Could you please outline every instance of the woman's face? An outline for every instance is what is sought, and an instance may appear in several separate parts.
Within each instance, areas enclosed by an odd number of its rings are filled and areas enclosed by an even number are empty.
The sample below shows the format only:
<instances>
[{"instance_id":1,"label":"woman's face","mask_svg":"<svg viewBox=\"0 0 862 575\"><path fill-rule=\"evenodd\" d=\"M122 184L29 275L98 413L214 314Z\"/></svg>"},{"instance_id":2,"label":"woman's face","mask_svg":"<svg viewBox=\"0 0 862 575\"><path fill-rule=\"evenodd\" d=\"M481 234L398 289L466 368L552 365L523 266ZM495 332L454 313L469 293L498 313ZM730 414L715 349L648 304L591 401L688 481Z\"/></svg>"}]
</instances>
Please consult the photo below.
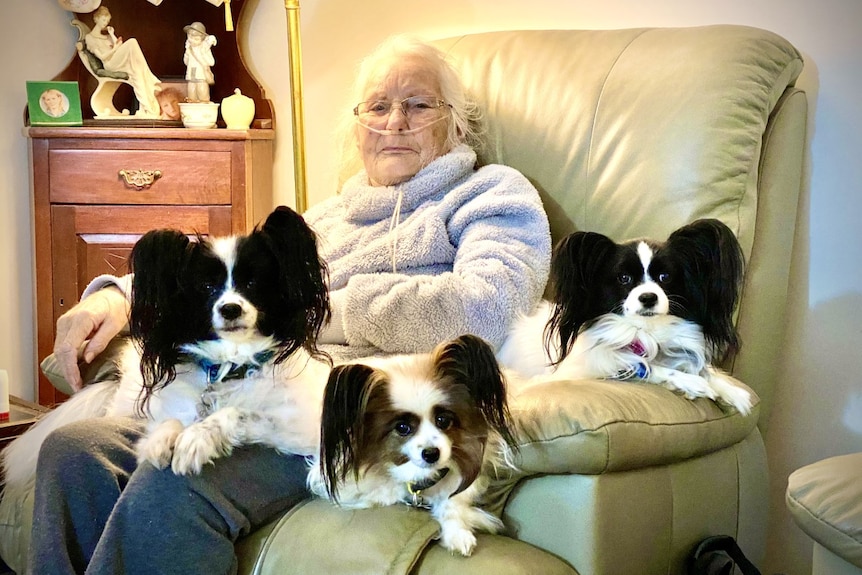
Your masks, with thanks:
<instances>
[{"instance_id":1,"label":"woman's face","mask_svg":"<svg viewBox=\"0 0 862 575\"><path fill-rule=\"evenodd\" d=\"M446 143L450 119L447 108L440 109L440 114L447 115L443 120L428 124L424 128L405 134L396 133L422 127L411 125L399 107L395 105L387 116L377 119L372 128L394 132L391 136L378 134L361 125L356 125L358 145L363 162L372 185L387 186L398 184L411 178L432 161L449 151ZM371 77L362 101L398 102L411 96L432 96L440 98L440 88L438 79L429 65L416 57L407 59L395 60L381 66L380 71Z\"/></svg>"},{"instance_id":2,"label":"woman's face","mask_svg":"<svg viewBox=\"0 0 862 575\"><path fill-rule=\"evenodd\" d=\"M94 21L96 24L104 27L110 22L111 16L109 12L102 12L94 16Z\"/></svg>"},{"instance_id":3,"label":"woman's face","mask_svg":"<svg viewBox=\"0 0 862 575\"><path fill-rule=\"evenodd\" d=\"M43 100L44 106L48 113L55 116L62 115L63 109L63 95L59 92L55 90L48 90L43 95Z\"/></svg>"},{"instance_id":4,"label":"woman's face","mask_svg":"<svg viewBox=\"0 0 862 575\"><path fill-rule=\"evenodd\" d=\"M165 119L176 120L181 118L178 102L175 98L168 97L159 99L161 114Z\"/></svg>"}]
</instances>

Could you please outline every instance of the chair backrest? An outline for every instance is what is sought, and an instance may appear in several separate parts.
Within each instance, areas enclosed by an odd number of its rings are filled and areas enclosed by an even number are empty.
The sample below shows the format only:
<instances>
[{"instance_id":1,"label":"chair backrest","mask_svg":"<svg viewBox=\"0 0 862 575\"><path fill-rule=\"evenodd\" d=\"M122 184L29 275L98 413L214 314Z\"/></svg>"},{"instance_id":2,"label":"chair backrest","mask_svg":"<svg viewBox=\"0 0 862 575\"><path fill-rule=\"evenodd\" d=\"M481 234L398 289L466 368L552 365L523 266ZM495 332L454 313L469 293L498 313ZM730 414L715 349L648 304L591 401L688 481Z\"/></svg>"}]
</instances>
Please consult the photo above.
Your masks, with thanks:
<instances>
[{"instance_id":1,"label":"chair backrest","mask_svg":"<svg viewBox=\"0 0 862 575\"><path fill-rule=\"evenodd\" d=\"M733 373L756 390L767 407L777 373L776 359L783 337L783 312L801 174L806 110L805 94L792 87L804 64L798 51L780 36L750 27L724 25L688 28L653 28L618 30L538 30L479 33L439 40L435 43L450 55L485 114L486 146L480 155L482 161L510 165L524 173L541 192L556 240L574 230L598 231L618 240L646 236L661 239L680 226L700 217L719 217L737 234L748 262L739 322L744 347L731 367Z\"/></svg>"}]
</instances>

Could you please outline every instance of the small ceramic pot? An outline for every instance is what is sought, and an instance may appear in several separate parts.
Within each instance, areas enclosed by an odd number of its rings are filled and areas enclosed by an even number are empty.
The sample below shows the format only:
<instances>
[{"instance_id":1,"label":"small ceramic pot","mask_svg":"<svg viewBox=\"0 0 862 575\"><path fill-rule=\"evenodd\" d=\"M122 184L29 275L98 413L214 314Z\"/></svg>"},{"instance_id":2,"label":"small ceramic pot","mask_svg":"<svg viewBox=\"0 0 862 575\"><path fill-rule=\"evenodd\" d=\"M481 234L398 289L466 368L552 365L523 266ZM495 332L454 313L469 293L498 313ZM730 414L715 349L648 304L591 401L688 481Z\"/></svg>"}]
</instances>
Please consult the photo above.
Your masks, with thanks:
<instances>
[{"instance_id":1,"label":"small ceramic pot","mask_svg":"<svg viewBox=\"0 0 862 575\"><path fill-rule=\"evenodd\" d=\"M241 94L240 88L236 88L233 95L223 99L221 104L222 115L228 129L248 130L254 118L255 110L255 105L253 99Z\"/></svg>"},{"instance_id":2,"label":"small ceramic pot","mask_svg":"<svg viewBox=\"0 0 862 575\"><path fill-rule=\"evenodd\" d=\"M201 129L206 129L215 128L218 115L219 104L210 102L197 102L191 103L182 101L179 105L183 124L186 128Z\"/></svg>"}]
</instances>

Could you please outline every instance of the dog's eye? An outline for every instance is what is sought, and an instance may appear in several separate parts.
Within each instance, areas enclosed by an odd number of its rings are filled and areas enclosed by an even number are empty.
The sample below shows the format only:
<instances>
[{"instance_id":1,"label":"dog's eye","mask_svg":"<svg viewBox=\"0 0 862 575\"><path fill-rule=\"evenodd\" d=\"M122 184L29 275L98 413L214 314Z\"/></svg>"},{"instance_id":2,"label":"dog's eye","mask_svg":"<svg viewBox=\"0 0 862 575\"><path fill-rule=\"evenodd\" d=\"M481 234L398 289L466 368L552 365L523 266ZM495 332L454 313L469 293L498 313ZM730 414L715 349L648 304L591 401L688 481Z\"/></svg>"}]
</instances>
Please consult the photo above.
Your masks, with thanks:
<instances>
[{"instance_id":1,"label":"dog's eye","mask_svg":"<svg viewBox=\"0 0 862 575\"><path fill-rule=\"evenodd\" d=\"M408 423L403 421L398 421L394 427L394 431L400 436L404 437L410 435L413 431L412 425Z\"/></svg>"},{"instance_id":2,"label":"dog's eye","mask_svg":"<svg viewBox=\"0 0 862 575\"><path fill-rule=\"evenodd\" d=\"M201 287L202 287L203 292L210 295L215 293L217 289L217 285L213 282L204 282Z\"/></svg>"},{"instance_id":3,"label":"dog's eye","mask_svg":"<svg viewBox=\"0 0 862 575\"><path fill-rule=\"evenodd\" d=\"M452 427L455 419L453 414L447 412L443 412L436 415L435 419L435 423L437 427L441 430L445 431Z\"/></svg>"},{"instance_id":4,"label":"dog's eye","mask_svg":"<svg viewBox=\"0 0 862 575\"><path fill-rule=\"evenodd\" d=\"M620 285L628 285L632 283L632 276L627 274L620 274L617 278L618 281Z\"/></svg>"},{"instance_id":5,"label":"dog's eye","mask_svg":"<svg viewBox=\"0 0 862 575\"><path fill-rule=\"evenodd\" d=\"M662 284L665 284L671 281L671 275L668 273L660 273L658 276L658 282Z\"/></svg>"}]
</instances>

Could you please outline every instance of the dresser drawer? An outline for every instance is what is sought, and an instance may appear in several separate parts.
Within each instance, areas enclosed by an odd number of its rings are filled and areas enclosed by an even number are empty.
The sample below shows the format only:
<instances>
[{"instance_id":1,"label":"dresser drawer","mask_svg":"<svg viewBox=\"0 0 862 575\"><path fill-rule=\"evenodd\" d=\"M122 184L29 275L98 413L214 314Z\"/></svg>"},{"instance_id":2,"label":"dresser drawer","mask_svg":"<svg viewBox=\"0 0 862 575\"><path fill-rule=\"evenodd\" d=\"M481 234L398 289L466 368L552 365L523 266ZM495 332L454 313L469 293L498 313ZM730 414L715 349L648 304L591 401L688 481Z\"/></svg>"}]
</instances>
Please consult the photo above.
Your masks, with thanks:
<instances>
[{"instance_id":1,"label":"dresser drawer","mask_svg":"<svg viewBox=\"0 0 862 575\"><path fill-rule=\"evenodd\" d=\"M214 205L231 204L231 151L163 150L108 150L54 149L49 152L49 193L51 203L100 204L183 204ZM125 173L132 183L126 182L121 172ZM136 175L144 175L143 181L134 179Z\"/></svg>"}]
</instances>

